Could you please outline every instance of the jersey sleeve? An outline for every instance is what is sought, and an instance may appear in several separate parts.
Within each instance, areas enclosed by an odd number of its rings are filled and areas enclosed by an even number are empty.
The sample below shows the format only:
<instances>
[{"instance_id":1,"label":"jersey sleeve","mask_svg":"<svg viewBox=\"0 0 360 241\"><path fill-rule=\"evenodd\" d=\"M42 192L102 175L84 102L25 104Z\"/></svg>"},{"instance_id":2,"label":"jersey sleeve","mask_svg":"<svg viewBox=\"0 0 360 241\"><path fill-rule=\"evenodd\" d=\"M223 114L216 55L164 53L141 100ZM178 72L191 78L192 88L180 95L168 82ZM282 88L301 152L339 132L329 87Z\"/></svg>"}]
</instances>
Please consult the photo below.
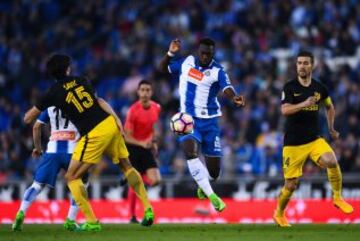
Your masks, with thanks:
<instances>
[{"instance_id":1,"label":"jersey sleeve","mask_svg":"<svg viewBox=\"0 0 360 241\"><path fill-rule=\"evenodd\" d=\"M328 89L325 85L321 85L322 87L321 100L323 101L327 99L329 96L330 98Z\"/></svg>"},{"instance_id":2,"label":"jersey sleeve","mask_svg":"<svg viewBox=\"0 0 360 241\"><path fill-rule=\"evenodd\" d=\"M127 130L134 131L134 117L133 112L132 110L134 109L130 108L127 114L124 127L126 131Z\"/></svg>"},{"instance_id":3,"label":"jersey sleeve","mask_svg":"<svg viewBox=\"0 0 360 241\"><path fill-rule=\"evenodd\" d=\"M35 105L35 107L41 111L45 111L48 107L53 106L54 106L54 99L55 97L54 88L50 88L45 94L38 99Z\"/></svg>"},{"instance_id":4,"label":"jersey sleeve","mask_svg":"<svg viewBox=\"0 0 360 241\"><path fill-rule=\"evenodd\" d=\"M281 104L290 103L288 104L293 104L294 99L293 96L293 92L290 87L289 85L285 85L283 90L282 93L281 100Z\"/></svg>"},{"instance_id":5,"label":"jersey sleeve","mask_svg":"<svg viewBox=\"0 0 360 241\"><path fill-rule=\"evenodd\" d=\"M168 67L168 72L172 74L176 74L180 73L181 68L183 61L184 63L184 58L180 58L176 59L172 59L169 64Z\"/></svg>"},{"instance_id":6,"label":"jersey sleeve","mask_svg":"<svg viewBox=\"0 0 360 241\"><path fill-rule=\"evenodd\" d=\"M48 109L44 110L46 111L41 112L40 116L38 117L37 122L39 122L45 124L49 122L50 120L48 112Z\"/></svg>"},{"instance_id":7,"label":"jersey sleeve","mask_svg":"<svg viewBox=\"0 0 360 241\"><path fill-rule=\"evenodd\" d=\"M232 86L229 78L226 72L222 69L220 69L218 75L218 79L221 90L224 91L228 88L233 88L233 86Z\"/></svg>"}]
</instances>

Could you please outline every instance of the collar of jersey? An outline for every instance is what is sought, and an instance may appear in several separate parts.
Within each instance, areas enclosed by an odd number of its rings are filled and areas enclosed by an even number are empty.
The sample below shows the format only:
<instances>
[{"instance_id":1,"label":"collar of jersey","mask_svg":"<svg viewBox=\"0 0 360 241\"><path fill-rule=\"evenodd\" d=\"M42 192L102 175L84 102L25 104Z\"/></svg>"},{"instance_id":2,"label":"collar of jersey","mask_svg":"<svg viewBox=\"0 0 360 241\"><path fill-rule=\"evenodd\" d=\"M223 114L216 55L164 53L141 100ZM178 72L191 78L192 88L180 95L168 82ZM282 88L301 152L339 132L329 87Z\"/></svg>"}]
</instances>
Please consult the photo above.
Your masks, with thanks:
<instances>
[{"instance_id":1,"label":"collar of jersey","mask_svg":"<svg viewBox=\"0 0 360 241\"><path fill-rule=\"evenodd\" d=\"M215 59L212 59L209 65L205 67L200 66L200 62L198 58L199 57L195 57L195 68L197 69L202 68L201 70L211 69L215 61L213 60Z\"/></svg>"}]
</instances>

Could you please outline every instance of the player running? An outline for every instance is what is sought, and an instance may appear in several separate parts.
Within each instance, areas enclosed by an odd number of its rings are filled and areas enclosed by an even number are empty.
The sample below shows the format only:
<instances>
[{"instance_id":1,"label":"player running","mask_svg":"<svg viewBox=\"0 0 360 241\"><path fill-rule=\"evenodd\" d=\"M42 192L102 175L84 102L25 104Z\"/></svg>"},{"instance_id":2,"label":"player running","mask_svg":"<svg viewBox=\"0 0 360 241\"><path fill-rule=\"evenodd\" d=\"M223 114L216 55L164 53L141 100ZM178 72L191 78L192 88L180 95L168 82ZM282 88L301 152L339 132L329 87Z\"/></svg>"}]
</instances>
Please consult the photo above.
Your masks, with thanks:
<instances>
[{"instance_id":1,"label":"player running","mask_svg":"<svg viewBox=\"0 0 360 241\"><path fill-rule=\"evenodd\" d=\"M125 139L129 153L129 157L130 161L134 167L142 176L144 183L149 186L154 186L159 184L161 179L160 173L155 157L158 148L156 140L155 131L154 127L159 118L161 108L159 104L151 100L152 94L152 86L150 82L143 79L138 85L137 93L139 98L140 99L131 106L128 112L124 128L125 130ZM131 216L130 223L137 223L135 211L136 209L136 196L133 190L129 188L128 196L129 204L129 212Z\"/></svg>"},{"instance_id":2,"label":"player running","mask_svg":"<svg viewBox=\"0 0 360 241\"><path fill-rule=\"evenodd\" d=\"M171 42L168 53L162 58L159 68L162 72L167 72L179 76L180 111L190 114L194 119L194 132L180 138L187 162L190 173L198 185L197 195L201 199L209 198L215 210L220 212L225 209L226 205L214 192L210 184L209 179L215 180L219 177L220 169L220 159L222 155L220 140L220 129L218 124L218 120L221 115L220 105L217 99L217 95L220 90L225 93L225 96L237 106L245 106L245 101L244 96L240 96L236 94L228 76L223 67L213 59L215 51L215 42L209 38L202 38L199 43L198 52L197 56L190 55L184 58L174 59L175 54L179 53L181 46L180 40L176 39ZM198 150L201 149L205 157L206 167L199 158Z\"/></svg>"},{"instance_id":3,"label":"player running","mask_svg":"<svg viewBox=\"0 0 360 241\"><path fill-rule=\"evenodd\" d=\"M19 211L17 212L15 220L12 226L12 231L21 231L26 212L38 195L46 185L52 188L55 186L57 176L61 169L66 171L69 165L72 153L80 136L75 126L67 119L64 116L58 108L54 107L50 107L43 111L33 126L33 134L34 148L32 154L33 158L38 158L41 156L40 164L35 173L32 185L26 189ZM76 229L77 225L75 221L79 209L72 197L71 200L67 218L64 224L65 229L72 231ZM42 156L41 137L41 127L47 124L50 123L51 133L46 151Z\"/></svg>"},{"instance_id":4,"label":"player running","mask_svg":"<svg viewBox=\"0 0 360 241\"><path fill-rule=\"evenodd\" d=\"M283 168L285 180L285 184L280 193L276 209L273 218L276 223L281 227L291 227L286 218L284 212L289 201L298 184L298 180L302 175L302 168L306 160L309 158L318 165L323 168L327 168L327 174L333 193L333 204L343 212L348 214L353 212L353 207L342 199L341 195L342 183L342 174L336 157L333 150L325 140L320 136L319 119L319 110L320 104L324 104L326 108L326 114L330 135L334 140L338 139L339 134L334 128L334 124L335 110L327 89L324 85L312 78L312 73L314 65L314 58L312 53L305 51L301 51L297 56L296 64L297 70L297 78L285 84L282 94L282 99L281 112L286 117L284 141L283 156Z\"/></svg>"},{"instance_id":5,"label":"player running","mask_svg":"<svg viewBox=\"0 0 360 241\"><path fill-rule=\"evenodd\" d=\"M30 123L36 119L39 114L49 106L55 106L61 110L77 128L81 136L79 141L74 150L69 167L65 175L65 179L73 197L79 207L85 216L86 222L79 227L78 231L97 231L101 230L101 226L95 215L89 202L84 184L81 179L90 168L101 160L103 153L112 158L113 163L118 165L125 175L129 184L136 193L142 202L145 212L141 225L150 226L153 222L154 218L154 214L150 203L141 177L137 171L131 165L128 158L128 152L124 142L122 125L120 120L110 106L101 98L97 98L92 86L86 79L70 75L71 58L67 55L55 54L47 61L46 67L47 71L56 81L50 89L39 100L36 105L27 112L24 118L25 123Z\"/></svg>"}]
</instances>

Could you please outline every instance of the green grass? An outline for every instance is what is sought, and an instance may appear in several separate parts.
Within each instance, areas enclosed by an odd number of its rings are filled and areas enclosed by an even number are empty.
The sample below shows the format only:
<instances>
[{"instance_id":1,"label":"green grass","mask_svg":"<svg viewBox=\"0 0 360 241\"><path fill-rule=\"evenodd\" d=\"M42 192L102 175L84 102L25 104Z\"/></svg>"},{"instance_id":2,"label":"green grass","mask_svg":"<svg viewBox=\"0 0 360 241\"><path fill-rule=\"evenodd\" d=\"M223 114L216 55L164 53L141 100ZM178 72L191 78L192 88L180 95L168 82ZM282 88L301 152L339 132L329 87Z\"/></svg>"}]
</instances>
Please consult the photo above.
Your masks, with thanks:
<instances>
[{"instance_id":1,"label":"green grass","mask_svg":"<svg viewBox=\"0 0 360 241\"><path fill-rule=\"evenodd\" d=\"M4 225L0 226L0 241L6 241L10 240L15 241L27 240L36 241L59 241L63 240L86 241L91 241L95 240L104 241L114 240L119 241L132 241L136 240L157 241L188 241L192 240L201 241L223 241L234 240L245 241L250 240L263 241L282 240L295 241L299 240L306 241L318 241L322 240L331 241L343 241L360 240L360 225L296 225L287 229L281 229L273 225L267 225L201 224L161 224L148 228L137 225L113 225L103 225L103 231L96 233L72 233L65 230L59 225L25 225L23 232L11 232L11 225Z\"/></svg>"}]
</instances>

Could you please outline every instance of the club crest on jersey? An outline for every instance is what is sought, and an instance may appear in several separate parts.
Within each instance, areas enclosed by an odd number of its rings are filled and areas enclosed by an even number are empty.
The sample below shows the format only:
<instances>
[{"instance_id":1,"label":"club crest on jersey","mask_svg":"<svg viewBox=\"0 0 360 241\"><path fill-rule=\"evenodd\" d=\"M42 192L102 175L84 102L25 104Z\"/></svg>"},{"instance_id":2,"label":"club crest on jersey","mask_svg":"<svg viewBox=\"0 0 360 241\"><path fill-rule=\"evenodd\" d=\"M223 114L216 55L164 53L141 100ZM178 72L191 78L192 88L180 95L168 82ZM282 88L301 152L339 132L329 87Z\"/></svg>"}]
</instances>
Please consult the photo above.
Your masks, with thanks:
<instances>
[{"instance_id":1,"label":"club crest on jersey","mask_svg":"<svg viewBox=\"0 0 360 241\"><path fill-rule=\"evenodd\" d=\"M188 76L196 80L201 81L203 79L204 75L201 71L194 69L196 68L191 68L188 73Z\"/></svg>"},{"instance_id":2,"label":"club crest on jersey","mask_svg":"<svg viewBox=\"0 0 360 241\"><path fill-rule=\"evenodd\" d=\"M317 103L321 98L321 94L318 92L314 92L314 96L316 100Z\"/></svg>"}]
</instances>

